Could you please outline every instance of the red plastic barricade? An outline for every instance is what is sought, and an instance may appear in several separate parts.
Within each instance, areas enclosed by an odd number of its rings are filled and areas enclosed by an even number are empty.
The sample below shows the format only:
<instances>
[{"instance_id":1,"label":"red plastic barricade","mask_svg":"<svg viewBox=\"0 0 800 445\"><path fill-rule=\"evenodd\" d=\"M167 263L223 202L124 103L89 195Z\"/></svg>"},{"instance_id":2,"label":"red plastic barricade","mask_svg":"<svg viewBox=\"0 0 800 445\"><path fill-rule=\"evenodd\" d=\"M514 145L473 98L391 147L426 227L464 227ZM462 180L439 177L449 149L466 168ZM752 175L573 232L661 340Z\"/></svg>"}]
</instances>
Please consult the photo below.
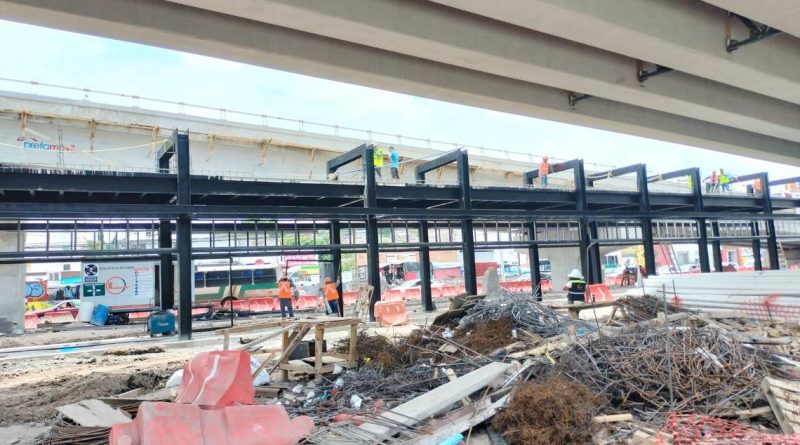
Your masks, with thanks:
<instances>
[{"instance_id":1,"label":"red plastic barricade","mask_svg":"<svg viewBox=\"0 0 800 445\"><path fill-rule=\"evenodd\" d=\"M431 294L433 299L439 299L444 298L443 292L441 287L432 287L431 290Z\"/></svg>"},{"instance_id":2,"label":"red plastic barricade","mask_svg":"<svg viewBox=\"0 0 800 445\"><path fill-rule=\"evenodd\" d=\"M252 312L266 312L272 310L272 304L271 299L264 297L254 298L248 300L251 313Z\"/></svg>"},{"instance_id":3,"label":"red plastic barricade","mask_svg":"<svg viewBox=\"0 0 800 445\"><path fill-rule=\"evenodd\" d=\"M33 330L38 328L39 319L37 315L33 314L26 314L24 317L24 329L27 330Z\"/></svg>"},{"instance_id":4,"label":"red plastic barricade","mask_svg":"<svg viewBox=\"0 0 800 445\"><path fill-rule=\"evenodd\" d=\"M605 284L597 284L593 285L587 285L587 293L589 297L589 301L599 302L606 301L613 301L614 298L609 289Z\"/></svg>"},{"instance_id":5,"label":"red plastic barricade","mask_svg":"<svg viewBox=\"0 0 800 445\"><path fill-rule=\"evenodd\" d=\"M149 317L150 313L148 312L133 312L128 314L128 316L129 320L133 320L146 319ZM194 310L193 313L194 315Z\"/></svg>"},{"instance_id":6,"label":"red plastic barricade","mask_svg":"<svg viewBox=\"0 0 800 445\"><path fill-rule=\"evenodd\" d=\"M201 410L198 406L163 402L144 402L139 406L135 420L129 423L114 424L109 435L109 444L114 445L286 445L293 445L310 434L314 426L312 420L306 416L300 416L290 420L284 408L279 405L231 406L216 410Z\"/></svg>"},{"instance_id":7,"label":"red plastic barricade","mask_svg":"<svg viewBox=\"0 0 800 445\"><path fill-rule=\"evenodd\" d=\"M405 289L403 296L403 300L420 300L421 298L421 289L418 287L413 287Z\"/></svg>"},{"instance_id":8,"label":"red plastic barricade","mask_svg":"<svg viewBox=\"0 0 800 445\"><path fill-rule=\"evenodd\" d=\"M381 297L382 301L392 302L397 301L403 301L402 290L398 289L387 289Z\"/></svg>"},{"instance_id":9,"label":"red plastic barricade","mask_svg":"<svg viewBox=\"0 0 800 445\"><path fill-rule=\"evenodd\" d=\"M358 293L355 291L345 291L343 294L344 304L346 305L355 304L357 300Z\"/></svg>"},{"instance_id":10,"label":"red plastic barricade","mask_svg":"<svg viewBox=\"0 0 800 445\"><path fill-rule=\"evenodd\" d=\"M233 312L249 312L251 311L248 300L234 300L232 306ZM225 306L228 308L231 308L231 304L229 301Z\"/></svg>"},{"instance_id":11,"label":"red plastic barricade","mask_svg":"<svg viewBox=\"0 0 800 445\"><path fill-rule=\"evenodd\" d=\"M175 403L192 403L206 409L217 409L235 404L253 404L255 395L250 372L250 355L247 351L237 350L215 351L199 353L187 362L184 367L183 376L175 398Z\"/></svg>"},{"instance_id":12,"label":"red plastic barricade","mask_svg":"<svg viewBox=\"0 0 800 445\"><path fill-rule=\"evenodd\" d=\"M553 287L552 286L552 280L543 280L541 281L540 282L541 289L544 293L544 291L552 291Z\"/></svg>"},{"instance_id":13,"label":"red plastic barricade","mask_svg":"<svg viewBox=\"0 0 800 445\"><path fill-rule=\"evenodd\" d=\"M389 302L387 301L376 302L374 307L375 317L379 324L383 327L395 326L409 323L409 318L407 312L406 305L404 301Z\"/></svg>"},{"instance_id":14,"label":"red plastic barricade","mask_svg":"<svg viewBox=\"0 0 800 445\"><path fill-rule=\"evenodd\" d=\"M75 317L71 311L52 311L44 314L43 321L47 323L72 323L75 319Z\"/></svg>"}]
</instances>

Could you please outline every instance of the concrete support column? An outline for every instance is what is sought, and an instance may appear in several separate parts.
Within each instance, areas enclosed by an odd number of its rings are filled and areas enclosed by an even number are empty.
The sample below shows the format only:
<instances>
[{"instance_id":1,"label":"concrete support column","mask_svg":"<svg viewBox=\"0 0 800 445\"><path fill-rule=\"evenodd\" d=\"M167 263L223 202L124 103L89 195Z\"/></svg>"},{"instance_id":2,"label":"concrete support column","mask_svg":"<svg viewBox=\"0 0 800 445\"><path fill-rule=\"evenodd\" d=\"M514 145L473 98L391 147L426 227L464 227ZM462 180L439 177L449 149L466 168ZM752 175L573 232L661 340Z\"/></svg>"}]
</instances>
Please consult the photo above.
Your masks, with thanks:
<instances>
[{"instance_id":1,"label":"concrete support column","mask_svg":"<svg viewBox=\"0 0 800 445\"><path fill-rule=\"evenodd\" d=\"M424 244L429 242L428 225L428 221L420 221L419 228L419 240L422 245L419 250L419 270L422 306L425 311L430 311L434 310L434 306L432 298L431 285L431 268L429 247Z\"/></svg>"},{"instance_id":2,"label":"concrete support column","mask_svg":"<svg viewBox=\"0 0 800 445\"><path fill-rule=\"evenodd\" d=\"M20 334L24 332L25 294L25 264L2 264L0 268L0 305L0 333L9 334ZM16 252L24 245L24 235L19 232L0 232L0 252Z\"/></svg>"},{"instance_id":3,"label":"concrete support column","mask_svg":"<svg viewBox=\"0 0 800 445\"><path fill-rule=\"evenodd\" d=\"M162 310L174 309L174 271L172 258L172 254L160 254L159 276L160 290L159 289L160 302L160 306ZM158 238L159 248L172 248L172 229L170 220L160 220Z\"/></svg>"}]
</instances>

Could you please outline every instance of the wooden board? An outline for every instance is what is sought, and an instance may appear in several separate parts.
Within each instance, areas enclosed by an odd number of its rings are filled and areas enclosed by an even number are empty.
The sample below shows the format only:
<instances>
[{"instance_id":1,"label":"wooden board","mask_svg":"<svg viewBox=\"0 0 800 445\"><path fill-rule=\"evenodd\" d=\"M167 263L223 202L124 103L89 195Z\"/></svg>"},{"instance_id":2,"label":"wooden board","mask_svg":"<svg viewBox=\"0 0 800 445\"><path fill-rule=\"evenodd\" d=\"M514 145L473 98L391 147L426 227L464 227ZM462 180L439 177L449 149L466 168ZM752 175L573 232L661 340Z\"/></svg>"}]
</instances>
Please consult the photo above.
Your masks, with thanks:
<instances>
[{"instance_id":1,"label":"wooden board","mask_svg":"<svg viewBox=\"0 0 800 445\"><path fill-rule=\"evenodd\" d=\"M115 409L102 401L97 399L90 399L72 404L62 406L58 408L58 412L70 419L80 426L93 427L110 427L117 423L128 423L132 421L129 416L121 410Z\"/></svg>"},{"instance_id":2,"label":"wooden board","mask_svg":"<svg viewBox=\"0 0 800 445\"><path fill-rule=\"evenodd\" d=\"M429 418L447 409L458 401L486 387L508 371L514 365L498 362L494 362L469 373L453 381L438 387L378 416L385 418L390 422L410 426ZM370 423L366 422L358 428L379 437L387 437L395 433L396 429L389 426Z\"/></svg>"},{"instance_id":3,"label":"wooden board","mask_svg":"<svg viewBox=\"0 0 800 445\"><path fill-rule=\"evenodd\" d=\"M782 430L786 434L796 434L800 433L800 387L797 383L768 377L762 382L761 388Z\"/></svg>"}]
</instances>

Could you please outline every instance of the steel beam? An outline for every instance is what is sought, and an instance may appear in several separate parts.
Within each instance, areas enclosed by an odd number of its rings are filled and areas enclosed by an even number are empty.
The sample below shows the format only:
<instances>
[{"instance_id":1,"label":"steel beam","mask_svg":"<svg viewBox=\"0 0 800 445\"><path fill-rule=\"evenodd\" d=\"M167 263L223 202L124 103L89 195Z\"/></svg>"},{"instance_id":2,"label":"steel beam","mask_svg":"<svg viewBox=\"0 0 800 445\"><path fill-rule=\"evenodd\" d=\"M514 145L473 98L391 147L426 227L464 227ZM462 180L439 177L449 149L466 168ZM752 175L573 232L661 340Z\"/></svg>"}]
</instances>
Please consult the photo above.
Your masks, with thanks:
<instances>
[{"instance_id":1,"label":"steel beam","mask_svg":"<svg viewBox=\"0 0 800 445\"><path fill-rule=\"evenodd\" d=\"M335 173L338 169L355 161L364 158L366 149L368 148L368 144L363 144L347 152L337 156L327 161L327 165L328 173Z\"/></svg>"},{"instance_id":2,"label":"steel beam","mask_svg":"<svg viewBox=\"0 0 800 445\"><path fill-rule=\"evenodd\" d=\"M432 297L431 284L431 273L430 250L428 245L429 240L428 227L428 223L425 219L419 222L419 239L421 245L419 249L419 266L422 306L425 311L433 311L435 309Z\"/></svg>"}]
</instances>

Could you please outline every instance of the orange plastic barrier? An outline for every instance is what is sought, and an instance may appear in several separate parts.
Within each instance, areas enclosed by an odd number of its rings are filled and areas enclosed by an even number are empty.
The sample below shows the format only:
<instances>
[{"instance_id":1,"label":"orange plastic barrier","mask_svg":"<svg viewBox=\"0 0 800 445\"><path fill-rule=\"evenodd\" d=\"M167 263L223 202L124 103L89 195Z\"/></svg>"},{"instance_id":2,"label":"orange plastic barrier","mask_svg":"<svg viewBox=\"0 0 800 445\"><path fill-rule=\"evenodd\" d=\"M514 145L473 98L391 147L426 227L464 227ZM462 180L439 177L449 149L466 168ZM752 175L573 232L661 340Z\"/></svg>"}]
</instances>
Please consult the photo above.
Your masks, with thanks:
<instances>
[{"instance_id":1,"label":"orange plastic barrier","mask_svg":"<svg viewBox=\"0 0 800 445\"><path fill-rule=\"evenodd\" d=\"M402 301L403 299L402 290L398 289L387 289L381 297L381 301L393 302L396 301Z\"/></svg>"},{"instance_id":2,"label":"orange plastic barrier","mask_svg":"<svg viewBox=\"0 0 800 445\"><path fill-rule=\"evenodd\" d=\"M409 288L405 289L405 291L403 295L403 299L406 300L420 300L421 298L421 289L418 287L411 287L413 288Z\"/></svg>"},{"instance_id":3,"label":"orange plastic barrier","mask_svg":"<svg viewBox=\"0 0 800 445\"><path fill-rule=\"evenodd\" d=\"M273 310L272 298L262 297L257 298L248 299L249 303L250 311L255 312L265 312Z\"/></svg>"},{"instance_id":4,"label":"orange plastic barrier","mask_svg":"<svg viewBox=\"0 0 800 445\"><path fill-rule=\"evenodd\" d=\"M72 323L75 319L75 318L71 311L52 311L44 314L43 321L47 323Z\"/></svg>"},{"instance_id":5,"label":"orange plastic barrier","mask_svg":"<svg viewBox=\"0 0 800 445\"><path fill-rule=\"evenodd\" d=\"M255 393L250 372L250 355L247 351L237 350L215 351L198 353L185 364L181 384L178 389L175 399L175 403L191 403L206 409L217 409L236 404L253 404Z\"/></svg>"},{"instance_id":6,"label":"orange plastic barrier","mask_svg":"<svg viewBox=\"0 0 800 445\"><path fill-rule=\"evenodd\" d=\"M599 302L606 301L613 301L614 298L608 287L604 284L597 284L593 285L587 285L587 293L589 297L589 301Z\"/></svg>"},{"instance_id":7,"label":"orange plastic barrier","mask_svg":"<svg viewBox=\"0 0 800 445\"><path fill-rule=\"evenodd\" d=\"M131 320L141 319L145 319L149 317L150 313L148 312L133 312L128 314L128 318Z\"/></svg>"},{"instance_id":8,"label":"orange plastic barrier","mask_svg":"<svg viewBox=\"0 0 800 445\"><path fill-rule=\"evenodd\" d=\"M382 301L375 303L374 307L375 319L379 322L380 326L385 327L407 324L409 320L405 302L401 301L393 302Z\"/></svg>"},{"instance_id":9,"label":"orange plastic barrier","mask_svg":"<svg viewBox=\"0 0 800 445\"><path fill-rule=\"evenodd\" d=\"M198 406L163 402L144 402L138 408L137 415L132 422L112 425L108 443L112 445L293 445L310 434L314 426L311 418L303 415L290 420L284 408L279 405L231 406L216 410L201 410Z\"/></svg>"},{"instance_id":10,"label":"orange plastic barrier","mask_svg":"<svg viewBox=\"0 0 800 445\"><path fill-rule=\"evenodd\" d=\"M544 291L553 291L552 280L543 280L541 281L540 282L541 290Z\"/></svg>"},{"instance_id":11,"label":"orange plastic barrier","mask_svg":"<svg viewBox=\"0 0 800 445\"><path fill-rule=\"evenodd\" d=\"M358 295L356 291L345 291L343 294L344 304L346 305L355 304L357 300Z\"/></svg>"},{"instance_id":12,"label":"orange plastic barrier","mask_svg":"<svg viewBox=\"0 0 800 445\"><path fill-rule=\"evenodd\" d=\"M33 330L38 328L39 319L37 315L33 314L28 314L24 316L24 329L27 330Z\"/></svg>"},{"instance_id":13,"label":"orange plastic barrier","mask_svg":"<svg viewBox=\"0 0 800 445\"><path fill-rule=\"evenodd\" d=\"M236 312L251 312L250 306L248 300L235 300L232 305L233 311ZM224 306L230 309L231 305L230 302Z\"/></svg>"}]
</instances>

